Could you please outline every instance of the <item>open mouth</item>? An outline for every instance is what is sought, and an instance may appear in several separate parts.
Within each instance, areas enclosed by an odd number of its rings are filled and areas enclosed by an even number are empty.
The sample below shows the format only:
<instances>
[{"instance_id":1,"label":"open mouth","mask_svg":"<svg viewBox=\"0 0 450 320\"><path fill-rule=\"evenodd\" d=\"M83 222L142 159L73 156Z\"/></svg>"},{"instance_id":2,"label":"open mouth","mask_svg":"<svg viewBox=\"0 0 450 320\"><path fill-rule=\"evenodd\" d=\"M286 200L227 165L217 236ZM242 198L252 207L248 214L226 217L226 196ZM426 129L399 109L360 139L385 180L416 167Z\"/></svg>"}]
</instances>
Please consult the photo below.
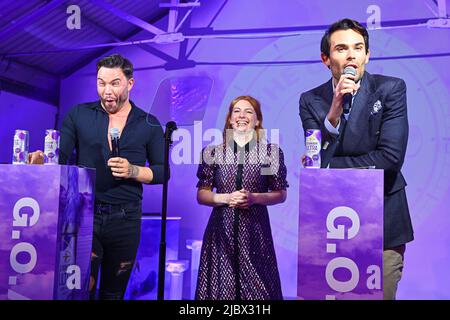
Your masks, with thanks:
<instances>
[{"instance_id":1,"label":"open mouth","mask_svg":"<svg viewBox=\"0 0 450 320\"><path fill-rule=\"evenodd\" d=\"M344 68L348 67L352 67L356 69L359 67L355 64L349 64L344 67Z\"/></svg>"}]
</instances>

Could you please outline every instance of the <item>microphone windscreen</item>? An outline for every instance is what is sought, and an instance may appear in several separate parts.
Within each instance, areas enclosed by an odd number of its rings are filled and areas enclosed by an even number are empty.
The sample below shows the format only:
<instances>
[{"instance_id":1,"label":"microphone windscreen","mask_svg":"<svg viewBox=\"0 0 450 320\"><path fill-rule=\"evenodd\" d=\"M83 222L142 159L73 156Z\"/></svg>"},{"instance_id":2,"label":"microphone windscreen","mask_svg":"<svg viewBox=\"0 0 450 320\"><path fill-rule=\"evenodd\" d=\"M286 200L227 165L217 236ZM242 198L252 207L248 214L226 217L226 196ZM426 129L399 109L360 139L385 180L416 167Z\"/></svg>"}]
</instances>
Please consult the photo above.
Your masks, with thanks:
<instances>
[{"instance_id":1,"label":"microphone windscreen","mask_svg":"<svg viewBox=\"0 0 450 320\"><path fill-rule=\"evenodd\" d=\"M343 72L345 75L349 75L356 76L357 72L355 68L352 66L348 66L346 67L345 67Z\"/></svg>"},{"instance_id":2,"label":"microphone windscreen","mask_svg":"<svg viewBox=\"0 0 450 320\"><path fill-rule=\"evenodd\" d=\"M110 132L111 139L116 139L116 138L118 139L120 135L120 130L117 128L110 128L109 134Z\"/></svg>"}]
</instances>

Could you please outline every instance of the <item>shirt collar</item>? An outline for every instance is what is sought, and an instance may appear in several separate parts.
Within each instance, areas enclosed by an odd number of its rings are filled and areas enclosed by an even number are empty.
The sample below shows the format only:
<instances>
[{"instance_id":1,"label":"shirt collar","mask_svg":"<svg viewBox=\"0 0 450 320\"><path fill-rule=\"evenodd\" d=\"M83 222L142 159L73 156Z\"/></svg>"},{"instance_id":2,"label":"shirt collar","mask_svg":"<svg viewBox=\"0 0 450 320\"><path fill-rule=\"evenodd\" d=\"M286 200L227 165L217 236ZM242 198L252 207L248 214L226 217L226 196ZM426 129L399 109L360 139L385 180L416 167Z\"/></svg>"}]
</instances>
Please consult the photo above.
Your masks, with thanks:
<instances>
[{"instance_id":1,"label":"shirt collar","mask_svg":"<svg viewBox=\"0 0 450 320\"><path fill-rule=\"evenodd\" d=\"M138 108L132 100L130 100L131 108L129 116L129 119L133 119L131 118L142 116L146 117L147 115L148 114L144 112ZM101 104L101 102L102 101L98 100L92 106L93 109L101 111L105 113L106 114L108 114L104 109Z\"/></svg>"},{"instance_id":2,"label":"shirt collar","mask_svg":"<svg viewBox=\"0 0 450 320\"><path fill-rule=\"evenodd\" d=\"M255 136L253 136L252 139L243 146L242 147L238 145L234 139L230 139L228 142L228 146L235 152L237 152L237 150L243 150L248 151L254 148L257 144L257 140Z\"/></svg>"}]
</instances>

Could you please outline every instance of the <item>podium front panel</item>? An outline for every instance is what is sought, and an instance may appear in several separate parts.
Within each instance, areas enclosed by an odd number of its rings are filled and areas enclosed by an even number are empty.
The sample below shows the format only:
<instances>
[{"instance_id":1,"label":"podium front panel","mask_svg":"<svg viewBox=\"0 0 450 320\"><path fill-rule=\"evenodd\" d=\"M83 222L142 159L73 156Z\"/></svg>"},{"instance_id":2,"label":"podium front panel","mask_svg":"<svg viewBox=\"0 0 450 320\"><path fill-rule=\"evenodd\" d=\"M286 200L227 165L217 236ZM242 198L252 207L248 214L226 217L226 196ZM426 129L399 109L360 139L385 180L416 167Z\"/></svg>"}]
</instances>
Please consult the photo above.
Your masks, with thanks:
<instances>
[{"instance_id":1,"label":"podium front panel","mask_svg":"<svg viewBox=\"0 0 450 320\"><path fill-rule=\"evenodd\" d=\"M299 299L330 300L383 299L382 282L383 220L383 171L370 169L303 169L300 173L298 263L297 295Z\"/></svg>"},{"instance_id":2,"label":"podium front panel","mask_svg":"<svg viewBox=\"0 0 450 320\"><path fill-rule=\"evenodd\" d=\"M95 170L70 166L48 165L0 165L0 299L23 300L21 299L42 300L59 299L63 300L88 299L88 291L93 219L93 190L95 183Z\"/></svg>"}]
</instances>

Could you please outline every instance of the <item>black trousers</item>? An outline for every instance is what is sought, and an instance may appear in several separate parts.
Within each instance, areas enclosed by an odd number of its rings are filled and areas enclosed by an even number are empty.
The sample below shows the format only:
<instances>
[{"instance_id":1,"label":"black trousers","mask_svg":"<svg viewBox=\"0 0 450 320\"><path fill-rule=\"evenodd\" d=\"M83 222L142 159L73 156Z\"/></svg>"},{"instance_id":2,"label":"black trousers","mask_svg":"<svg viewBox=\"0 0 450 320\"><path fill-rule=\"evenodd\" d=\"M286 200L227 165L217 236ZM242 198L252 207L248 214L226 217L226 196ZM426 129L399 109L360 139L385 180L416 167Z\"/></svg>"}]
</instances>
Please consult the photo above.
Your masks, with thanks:
<instances>
[{"instance_id":1,"label":"black trousers","mask_svg":"<svg viewBox=\"0 0 450 320\"><path fill-rule=\"evenodd\" d=\"M93 241L91 261L90 296L91 299L111 300L119 300L123 299L135 260L140 240L141 220L142 212L141 201L120 205L113 205L96 203L94 215L94 224ZM99 271L100 269L100 279L98 296L96 291Z\"/></svg>"}]
</instances>

